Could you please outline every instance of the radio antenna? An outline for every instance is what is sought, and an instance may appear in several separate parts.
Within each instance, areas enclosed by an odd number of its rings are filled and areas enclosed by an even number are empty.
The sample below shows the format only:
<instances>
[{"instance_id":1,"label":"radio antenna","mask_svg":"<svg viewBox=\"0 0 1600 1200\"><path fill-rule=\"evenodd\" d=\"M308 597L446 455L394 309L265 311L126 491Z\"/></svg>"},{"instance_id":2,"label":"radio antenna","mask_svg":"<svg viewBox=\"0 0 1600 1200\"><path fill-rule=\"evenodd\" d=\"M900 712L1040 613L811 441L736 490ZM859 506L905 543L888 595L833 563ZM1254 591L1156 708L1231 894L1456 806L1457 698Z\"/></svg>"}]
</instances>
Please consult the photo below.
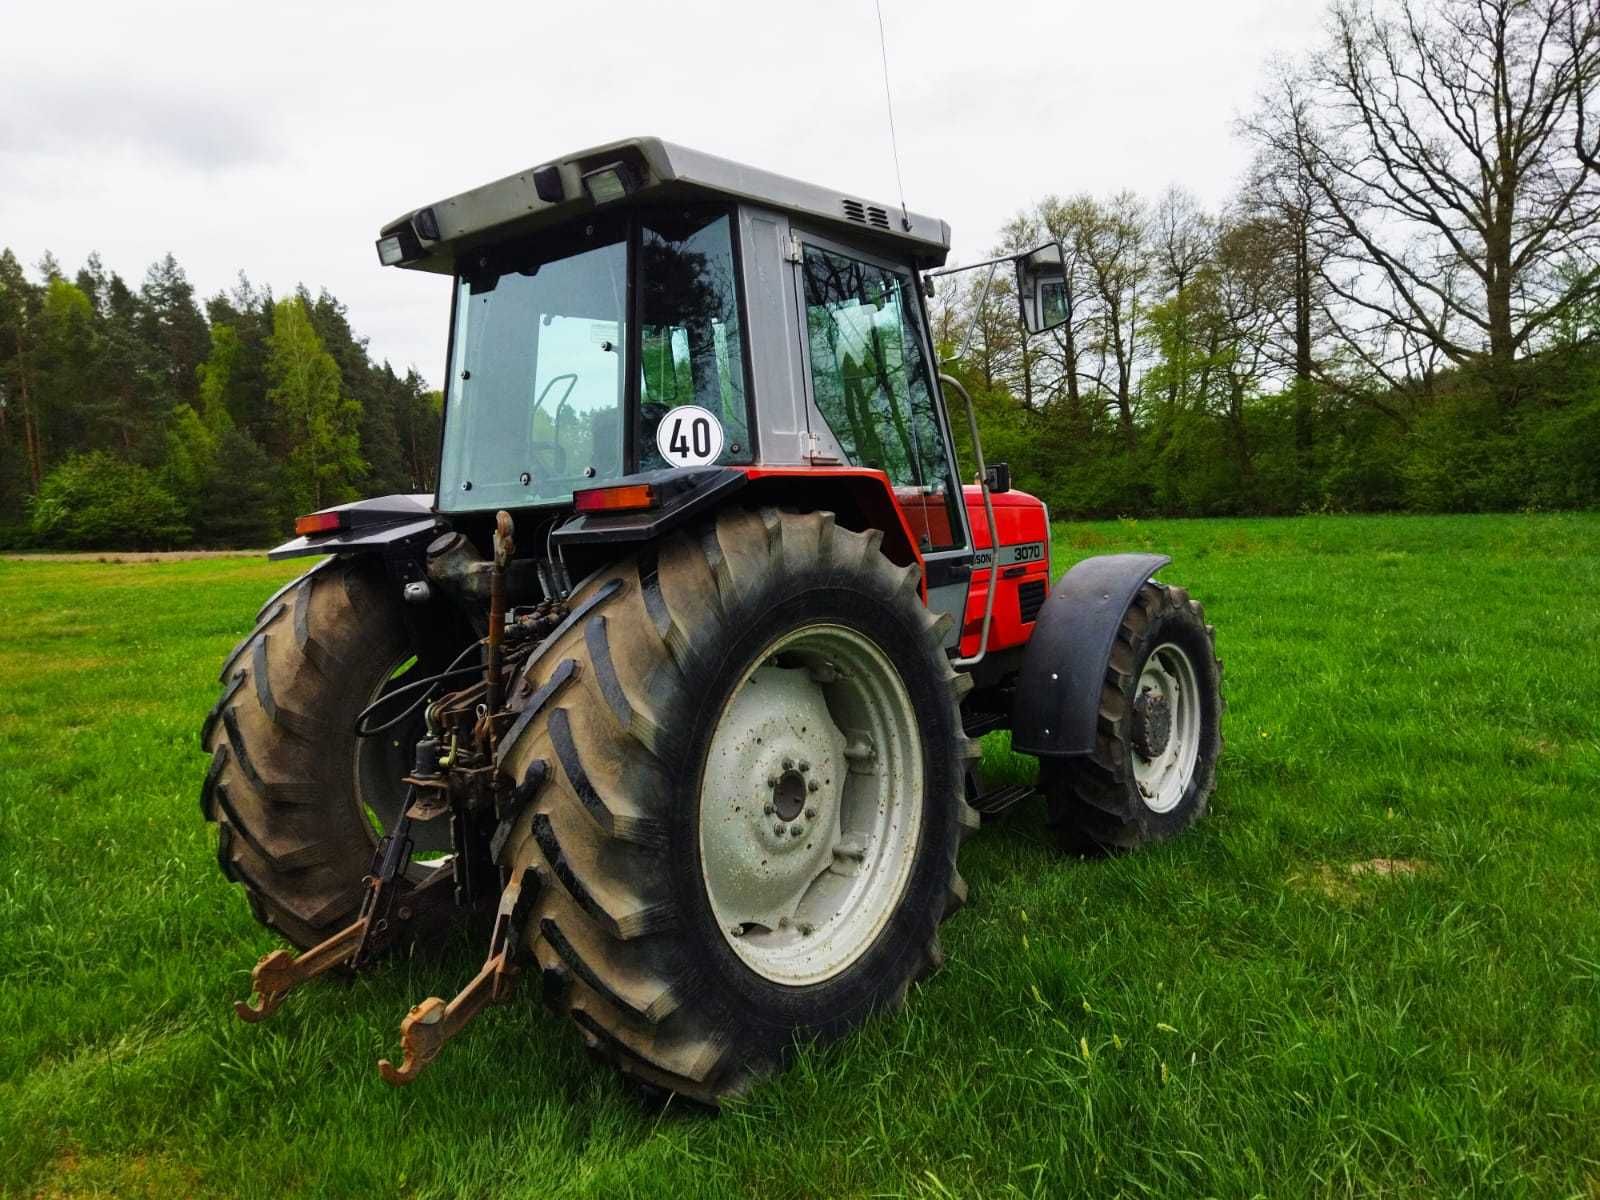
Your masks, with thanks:
<instances>
[{"instance_id":1,"label":"radio antenna","mask_svg":"<svg viewBox=\"0 0 1600 1200\"><path fill-rule=\"evenodd\" d=\"M911 228L905 194L897 143L886 44L886 39L881 0L875 0L875 4L880 40L880 46L891 147L902 210L902 229L909 232Z\"/></svg>"}]
</instances>

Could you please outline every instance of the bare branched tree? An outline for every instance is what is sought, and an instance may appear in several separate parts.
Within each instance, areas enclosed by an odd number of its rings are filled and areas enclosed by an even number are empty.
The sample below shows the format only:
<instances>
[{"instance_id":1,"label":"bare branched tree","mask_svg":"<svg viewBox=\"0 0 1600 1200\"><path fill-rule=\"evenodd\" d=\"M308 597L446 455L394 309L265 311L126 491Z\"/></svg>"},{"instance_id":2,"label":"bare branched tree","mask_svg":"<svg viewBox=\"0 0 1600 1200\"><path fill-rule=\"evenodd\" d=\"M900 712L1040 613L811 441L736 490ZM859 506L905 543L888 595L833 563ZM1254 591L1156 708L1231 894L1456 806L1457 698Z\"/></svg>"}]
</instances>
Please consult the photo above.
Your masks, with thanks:
<instances>
[{"instance_id":1,"label":"bare branched tree","mask_svg":"<svg viewBox=\"0 0 1600 1200\"><path fill-rule=\"evenodd\" d=\"M1138 440L1134 418L1134 395L1141 344L1143 313L1141 305L1148 303L1151 269L1147 212L1144 204L1136 194L1123 191L1085 214L1082 244L1084 261L1098 311L1091 333L1091 349L1100 359L1095 374L1100 390L1114 405L1117 424L1130 449Z\"/></svg>"},{"instance_id":2,"label":"bare branched tree","mask_svg":"<svg viewBox=\"0 0 1600 1200\"><path fill-rule=\"evenodd\" d=\"M1436 361L1487 365L1503 403L1512 400L1506 367L1535 347L1572 307L1591 301L1600 285L1600 135L1591 112L1600 34L1594 0L1403 0L1392 6L1341 4L1334 9L1329 51L1297 75L1281 77L1259 116L1248 125L1268 161L1311 187L1309 246L1319 241L1328 253L1320 268L1332 327L1364 367L1386 382L1413 377Z\"/></svg>"},{"instance_id":3,"label":"bare branched tree","mask_svg":"<svg viewBox=\"0 0 1600 1200\"><path fill-rule=\"evenodd\" d=\"M1172 297L1178 328L1175 344L1180 360L1169 374L1167 401L1170 410L1185 401L1184 389L1188 376L1186 357L1190 343L1188 332L1183 327L1189 309L1185 304L1185 290L1198 272L1212 261L1215 252L1216 230L1213 221L1192 194L1173 185L1159 199L1151 215L1150 232L1156 280L1161 290Z\"/></svg>"}]
</instances>

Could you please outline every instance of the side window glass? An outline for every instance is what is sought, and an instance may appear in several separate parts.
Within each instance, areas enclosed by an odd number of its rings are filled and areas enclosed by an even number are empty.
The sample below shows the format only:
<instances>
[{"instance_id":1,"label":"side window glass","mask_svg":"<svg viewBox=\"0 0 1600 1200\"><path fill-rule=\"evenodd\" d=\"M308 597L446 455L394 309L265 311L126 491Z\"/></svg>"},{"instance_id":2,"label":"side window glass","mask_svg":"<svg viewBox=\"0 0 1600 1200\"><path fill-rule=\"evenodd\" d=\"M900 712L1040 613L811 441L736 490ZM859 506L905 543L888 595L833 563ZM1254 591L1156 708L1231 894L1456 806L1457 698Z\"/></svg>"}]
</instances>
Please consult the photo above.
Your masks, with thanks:
<instances>
[{"instance_id":1,"label":"side window glass","mask_svg":"<svg viewBox=\"0 0 1600 1200\"><path fill-rule=\"evenodd\" d=\"M808 245L803 256L807 334L815 403L852 464L881 469L887 474L924 550L949 549L963 544L957 506L959 500L933 398L932 382L920 324L920 314L908 275Z\"/></svg>"},{"instance_id":2,"label":"side window glass","mask_svg":"<svg viewBox=\"0 0 1600 1200\"><path fill-rule=\"evenodd\" d=\"M723 442L718 462L750 462L746 384L729 216L725 210L685 209L646 214L641 223L641 315L642 337L640 411L637 446L641 470L667 466L658 450L656 436L663 417L679 405L695 405L711 411L722 424Z\"/></svg>"}]
</instances>

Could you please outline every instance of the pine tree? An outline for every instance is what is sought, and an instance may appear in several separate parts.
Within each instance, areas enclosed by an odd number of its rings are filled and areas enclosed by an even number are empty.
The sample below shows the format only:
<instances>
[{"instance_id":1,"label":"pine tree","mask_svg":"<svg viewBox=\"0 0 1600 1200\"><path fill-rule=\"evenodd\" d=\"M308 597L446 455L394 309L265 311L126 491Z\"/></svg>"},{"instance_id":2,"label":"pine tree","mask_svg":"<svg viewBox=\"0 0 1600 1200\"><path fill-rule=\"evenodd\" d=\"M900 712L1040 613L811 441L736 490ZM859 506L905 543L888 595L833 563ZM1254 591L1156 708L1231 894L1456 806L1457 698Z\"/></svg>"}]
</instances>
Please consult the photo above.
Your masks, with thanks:
<instances>
[{"instance_id":1,"label":"pine tree","mask_svg":"<svg viewBox=\"0 0 1600 1200\"><path fill-rule=\"evenodd\" d=\"M161 352L168 392L173 402L194 402L197 389L196 368L209 352L210 338L205 319L195 302L193 288L171 253L150 267L140 291L143 323L142 333L146 341Z\"/></svg>"},{"instance_id":2,"label":"pine tree","mask_svg":"<svg viewBox=\"0 0 1600 1200\"><path fill-rule=\"evenodd\" d=\"M38 409L38 342L42 291L28 281L20 262L8 248L0 252L0 385L4 392L0 405L0 443L20 439L32 492L37 492L42 480L44 455Z\"/></svg>"}]
</instances>

